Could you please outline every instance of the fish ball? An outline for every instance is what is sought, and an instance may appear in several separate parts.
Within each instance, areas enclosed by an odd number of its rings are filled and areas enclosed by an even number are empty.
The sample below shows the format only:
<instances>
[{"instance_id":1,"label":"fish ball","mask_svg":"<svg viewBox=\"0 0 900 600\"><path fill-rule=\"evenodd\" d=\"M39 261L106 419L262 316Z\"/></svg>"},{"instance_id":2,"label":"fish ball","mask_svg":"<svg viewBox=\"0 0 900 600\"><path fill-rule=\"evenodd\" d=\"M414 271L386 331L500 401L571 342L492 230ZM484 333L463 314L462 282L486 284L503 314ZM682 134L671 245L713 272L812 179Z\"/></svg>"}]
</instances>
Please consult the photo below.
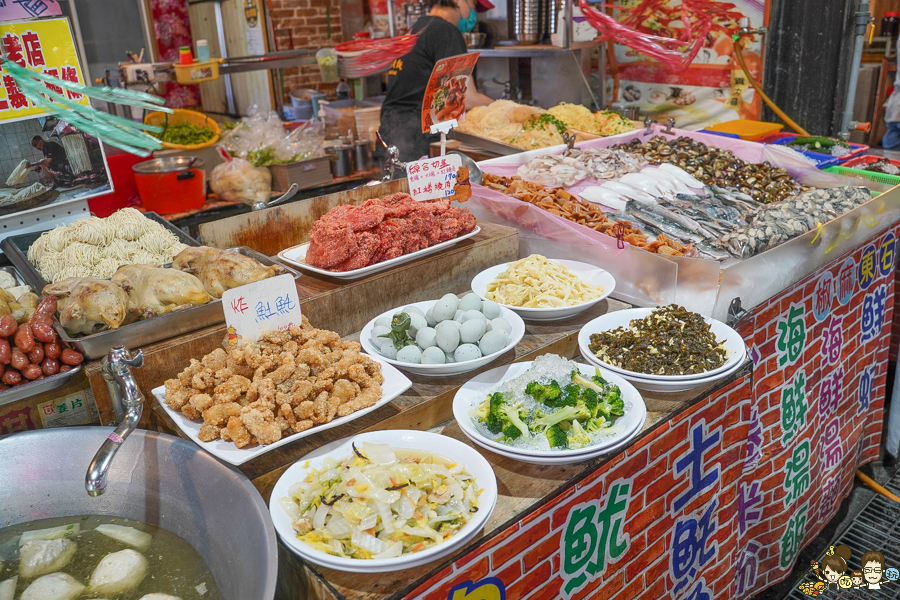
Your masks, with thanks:
<instances>
[{"instance_id":1,"label":"fish ball","mask_svg":"<svg viewBox=\"0 0 900 600\"><path fill-rule=\"evenodd\" d=\"M444 364L446 361L445 353L441 349L436 346L427 347L422 353L421 358L421 364Z\"/></svg>"},{"instance_id":2,"label":"fish ball","mask_svg":"<svg viewBox=\"0 0 900 600\"><path fill-rule=\"evenodd\" d=\"M436 333L434 328L430 327L425 327L418 330L416 336L416 344L423 350L436 346Z\"/></svg>"},{"instance_id":3,"label":"fish ball","mask_svg":"<svg viewBox=\"0 0 900 600\"><path fill-rule=\"evenodd\" d=\"M89 584L93 593L100 594L119 594L130 590L138 586L147 573L148 561L143 555L131 549L121 550L121 551L109 554L102 559L91 576Z\"/></svg>"},{"instance_id":4,"label":"fish ball","mask_svg":"<svg viewBox=\"0 0 900 600\"><path fill-rule=\"evenodd\" d=\"M482 306L481 310L485 318L489 321L500 317L502 313L500 306L496 302L489 300L483 300Z\"/></svg>"},{"instance_id":5,"label":"fish ball","mask_svg":"<svg viewBox=\"0 0 900 600\"><path fill-rule=\"evenodd\" d=\"M41 575L52 573L61 570L72 560L77 548L77 544L68 539L40 540L26 543L20 550L20 561L19 574L26 579L31 579Z\"/></svg>"},{"instance_id":6,"label":"fish ball","mask_svg":"<svg viewBox=\"0 0 900 600\"><path fill-rule=\"evenodd\" d=\"M409 345L397 351L396 359L400 362L415 364L419 364L421 361L421 351L416 345Z\"/></svg>"},{"instance_id":7,"label":"fish ball","mask_svg":"<svg viewBox=\"0 0 900 600\"><path fill-rule=\"evenodd\" d=\"M482 301L480 297L473 293L469 293L462 298L459 303L459 309L465 311L473 310L480 311L482 307Z\"/></svg>"},{"instance_id":8,"label":"fish ball","mask_svg":"<svg viewBox=\"0 0 900 600\"><path fill-rule=\"evenodd\" d=\"M69 575L61 572L51 574L42 576L37 579L28 586L22 594L19 600L73 600L79 596L86 587Z\"/></svg>"},{"instance_id":9,"label":"fish ball","mask_svg":"<svg viewBox=\"0 0 900 600\"><path fill-rule=\"evenodd\" d=\"M478 347L473 344L462 344L455 350L454 357L457 362L464 362L478 359L482 357L482 352Z\"/></svg>"},{"instance_id":10,"label":"fish ball","mask_svg":"<svg viewBox=\"0 0 900 600\"><path fill-rule=\"evenodd\" d=\"M0 600L14 600L18 576L13 577L0 582Z\"/></svg>"},{"instance_id":11,"label":"fish ball","mask_svg":"<svg viewBox=\"0 0 900 600\"><path fill-rule=\"evenodd\" d=\"M490 355L500 351L508 344L509 338L508 334L504 331L497 329L485 334L481 339L479 343L479 347L484 356Z\"/></svg>"},{"instance_id":12,"label":"fish ball","mask_svg":"<svg viewBox=\"0 0 900 600\"><path fill-rule=\"evenodd\" d=\"M459 344L460 338L460 332L459 328L452 324L444 322L438 324L435 329L436 333L436 344L445 352L451 353L455 351Z\"/></svg>"},{"instance_id":13,"label":"fish ball","mask_svg":"<svg viewBox=\"0 0 900 600\"><path fill-rule=\"evenodd\" d=\"M511 334L511 326L509 322L504 318L499 318L491 320L491 330L495 330L499 329L507 333L507 334Z\"/></svg>"},{"instance_id":14,"label":"fish ball","mask_svg":"<svg viewBox=\"0 0 900 600\"><path fill-rule=\"evenodd\" d=\"M392 340L386 339L382 341L380 348L381 354L385 357L392 360L396 360L398 352Z\"/></svg>"},{"instance_id":15,"label":"fish ball","mask_svg":"<svg viewBox=\"0 0 900 600\"><path fill-rule=\"evenodd\" d=\"M462 343L477 343L485 333L487 322L483 319L471 319L463 323L460 329L460 335Z\"/></svg>"}]
</instances>

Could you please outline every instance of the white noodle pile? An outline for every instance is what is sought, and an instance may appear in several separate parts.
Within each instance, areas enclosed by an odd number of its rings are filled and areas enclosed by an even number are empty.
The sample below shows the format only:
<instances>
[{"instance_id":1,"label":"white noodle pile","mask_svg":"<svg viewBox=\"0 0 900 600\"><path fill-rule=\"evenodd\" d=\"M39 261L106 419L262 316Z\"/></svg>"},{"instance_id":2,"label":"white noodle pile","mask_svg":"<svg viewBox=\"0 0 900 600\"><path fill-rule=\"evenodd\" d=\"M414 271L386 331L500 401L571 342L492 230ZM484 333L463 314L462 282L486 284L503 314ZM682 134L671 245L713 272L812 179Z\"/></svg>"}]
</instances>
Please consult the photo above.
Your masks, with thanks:
<instances>
[{"instance_id":1,"label":"white noodle pile","mask_svg":"<svg viewBox=\"0 0 900 600\"><path fill-rule=\"evenodd\" d=\"M174 234L133 208L124 208L106 218L88 217L76 221L68 226L60 226L43 234L30 247L27 254L28 259L37 269L45 280L55 283L69 277L94 277L102 279L110 278L120 266L130 264L148 264L161 265L171 262L174 256L186 247Z\"/></svg>"}]
</instances>

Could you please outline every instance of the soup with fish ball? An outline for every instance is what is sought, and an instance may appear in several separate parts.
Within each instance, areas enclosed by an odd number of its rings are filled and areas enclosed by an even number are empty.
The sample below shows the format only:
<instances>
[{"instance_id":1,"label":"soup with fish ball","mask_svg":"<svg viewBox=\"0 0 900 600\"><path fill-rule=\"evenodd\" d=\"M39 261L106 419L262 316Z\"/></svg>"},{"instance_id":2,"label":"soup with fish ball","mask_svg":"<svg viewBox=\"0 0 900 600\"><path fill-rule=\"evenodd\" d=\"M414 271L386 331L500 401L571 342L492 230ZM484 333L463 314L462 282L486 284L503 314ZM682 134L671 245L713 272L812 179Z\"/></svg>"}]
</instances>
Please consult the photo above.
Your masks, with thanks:
<instances>
[{"instance_id":1,"label":"soup with fish ball","mask_svg":"<svg viewBox=\"0 0 900 600\"><path fill-rule=\"evenodd\" d=\"M149 524L122 518L103 516L77 516L37 520L0 529L0 600L71 600L81 597L87 588L99 600L220 600L212 574L201 556L183 539L171 532Z\"/></svg>"}]
</instances>

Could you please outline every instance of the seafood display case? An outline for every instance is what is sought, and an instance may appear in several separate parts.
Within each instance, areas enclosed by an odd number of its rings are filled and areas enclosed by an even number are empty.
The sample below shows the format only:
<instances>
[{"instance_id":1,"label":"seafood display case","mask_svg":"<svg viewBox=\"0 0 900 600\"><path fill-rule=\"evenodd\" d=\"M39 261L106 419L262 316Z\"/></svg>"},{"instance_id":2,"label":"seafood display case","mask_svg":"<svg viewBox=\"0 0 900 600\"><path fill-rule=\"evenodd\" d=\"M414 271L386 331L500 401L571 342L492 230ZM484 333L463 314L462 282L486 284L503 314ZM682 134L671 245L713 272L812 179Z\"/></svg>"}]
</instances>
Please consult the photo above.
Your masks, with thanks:
<instances>
[{"instance_id":1,"label":"seafood display case","mask_svg":"<svg viewBox=\"0 0 900 600\"><path fill-rule=\"evenodd\" d=\"M715 160L693 173L704 178L703 183L729 185L752 193L764 177L759 199L779 201L798 191L811 204L826 206L820 213L811 213L804 204L794 208L782 201L759 213L763 220L734 234L728 254L717 259L656 254L628 244L536 207L488 188L476 187L468 206L479 220L519 227L522 255L535 253L591 262L611 272L617 280L616 296L640 307L675 303L722 321L755 307L900 220L900 192L886 184L833 175L814 168L785 149L678 129L668 133L659 125L651 128L576 144L578 149L605 148L623 144L647 144L655 138L696 140L749 163L766 164L765 170L737 176L729 165ZM539 157L564 153L566 146L557 146L479 162L484 173L510 178L521 166ZM722 189L703 201L728 210L729 205L719 200L727 190ZM864 191L830 192L828 188L864 185L871 193ZM683 160L697 160L696 152L688 145ZM785 184L786 174L798 182L806 191ZM569 189L575 194L585 191L583 182ZM615 215L634 220L635 215ZM655 223L662 228L669 223Z\"/></svg>"}]
</instances>

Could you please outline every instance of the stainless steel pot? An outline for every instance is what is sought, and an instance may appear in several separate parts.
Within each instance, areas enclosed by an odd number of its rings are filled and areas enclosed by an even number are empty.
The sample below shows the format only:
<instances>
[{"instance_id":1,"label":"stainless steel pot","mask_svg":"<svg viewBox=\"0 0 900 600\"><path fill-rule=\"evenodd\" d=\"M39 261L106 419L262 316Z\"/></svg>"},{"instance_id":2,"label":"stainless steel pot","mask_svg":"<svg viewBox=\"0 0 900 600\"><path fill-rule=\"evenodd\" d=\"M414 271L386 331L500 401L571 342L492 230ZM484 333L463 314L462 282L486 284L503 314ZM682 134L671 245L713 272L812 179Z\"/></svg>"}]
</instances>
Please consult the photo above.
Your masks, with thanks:
<instances>
[{"instance_id":1,"label":"stainless steel pot","mask_svg":"<svg viewBox=\"0 0 900 600\"><path fill-rule=\"evenodd\" d=\"M276 536L266 504L248 479L237 470L225 465L193 444L175 437L141 430L134 431L120 448L108 474L108 489L102 497L89 497L85 490L85 471L95 453L112 430L104 427L75 427L18 433L0 438L0 503L4 526L44 518L93 514L125 517L157 525L179 535L196 549L211 569L222 600L272 600L275 594L278 562Z\"/></svg>"}]
</instances>

